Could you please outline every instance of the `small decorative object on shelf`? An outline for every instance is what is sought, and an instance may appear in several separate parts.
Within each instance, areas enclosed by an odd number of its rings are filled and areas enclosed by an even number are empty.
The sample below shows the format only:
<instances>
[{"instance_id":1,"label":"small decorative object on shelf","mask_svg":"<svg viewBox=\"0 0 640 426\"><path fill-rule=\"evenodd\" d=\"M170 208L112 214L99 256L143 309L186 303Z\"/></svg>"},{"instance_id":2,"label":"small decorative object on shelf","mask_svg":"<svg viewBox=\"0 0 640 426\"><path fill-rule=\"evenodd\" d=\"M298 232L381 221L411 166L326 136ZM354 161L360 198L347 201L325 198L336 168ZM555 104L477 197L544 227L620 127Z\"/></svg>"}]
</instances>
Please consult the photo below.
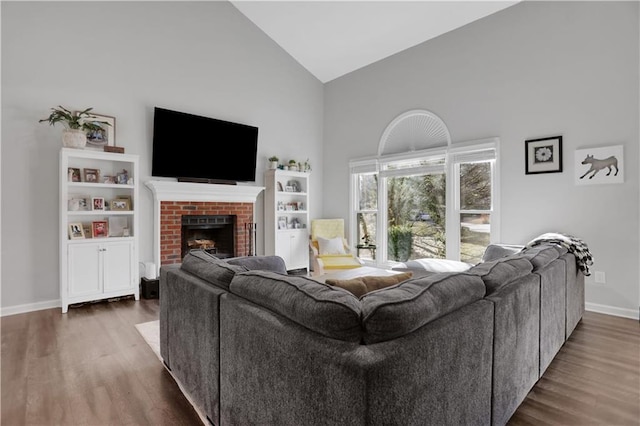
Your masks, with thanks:
<instances>
[{"instance_id":1,"label":"small decorative object on shelf","mask_svg":"<svg viewBox=\"0 0 640 426\"><path fill-rule=\"evenodd\" d=\"M288 161L288 170L293 171L298 171L298 168L296 160L292 159Z\"/></svg>"},{"instance_id":2,"label":"small decorative object on shelf","mask_svg":"<svg viewBox=\"0 0 640 426\"><path fill-rule=\"evenodd\" d=\"M125 151L124 147L119 147L106 145L103 149L104 149L105 152L118 153L124 154L125 152Z\"/></svg>"},{"instance_id":3,"label":"small decorative object on shelf","mask_svg":"<svg viewBox=\"0 0 640 426\"><path fill-rule=\"evenodd\" d=\"M277 169L279 164L279 158L276 156L272 156L268 158L268 160L270 165L270 169Z\"/></svg>"},{"instance_id":4,"label":"small decorative object on shelf","mask_svg":"<svg viewBox=\"0 0 640 426\"><path fill-rule=\"evenodd\" d=\"M111 124L97 119L98 120L85 121L93 116L89 112L94 108L88 108L84 110L73 112L61 106L55 108L51 108L52 112L47 118L39 120L39 122L47 122L52 126L60 122L65 128L62 138L63 146L73 148L77 148L81 149L85 147L87 142L87 132L102 130Z\"/></svg>"},{"instance_id":5,"label":"small decorative object on shelf","mask_svg":"<svg viewBox=\"0 0 640 426\"><path fill-rule=\"evenodd\" d=\"M311 170L311 166L309 162L309 159L308 159L304 162L303 169L300 170L306 172L310 172Z\"/></svg>"}]
</instances>

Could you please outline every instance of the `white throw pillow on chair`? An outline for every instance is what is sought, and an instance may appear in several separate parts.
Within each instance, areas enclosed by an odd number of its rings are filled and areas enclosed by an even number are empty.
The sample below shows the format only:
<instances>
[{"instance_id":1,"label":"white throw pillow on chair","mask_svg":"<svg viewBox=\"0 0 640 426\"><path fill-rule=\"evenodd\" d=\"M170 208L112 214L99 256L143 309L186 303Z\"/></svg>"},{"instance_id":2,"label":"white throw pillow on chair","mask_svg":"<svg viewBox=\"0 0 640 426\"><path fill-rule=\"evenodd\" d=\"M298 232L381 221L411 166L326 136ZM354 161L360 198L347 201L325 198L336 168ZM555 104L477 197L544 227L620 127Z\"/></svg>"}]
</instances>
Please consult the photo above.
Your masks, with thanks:
<instances>
[{"instance_id":1,"label":"white throw pillow on chair","mask_svg":"<svg viewBox=\"0 0 640 426\"><path fill-rule=\"evenodd\" d=\"M337 255L346 254L344 247L342 238L337 237L331 239L327 239L320 237L317 238L319 249L319 255Z\"/></svg>"}]
</instances>

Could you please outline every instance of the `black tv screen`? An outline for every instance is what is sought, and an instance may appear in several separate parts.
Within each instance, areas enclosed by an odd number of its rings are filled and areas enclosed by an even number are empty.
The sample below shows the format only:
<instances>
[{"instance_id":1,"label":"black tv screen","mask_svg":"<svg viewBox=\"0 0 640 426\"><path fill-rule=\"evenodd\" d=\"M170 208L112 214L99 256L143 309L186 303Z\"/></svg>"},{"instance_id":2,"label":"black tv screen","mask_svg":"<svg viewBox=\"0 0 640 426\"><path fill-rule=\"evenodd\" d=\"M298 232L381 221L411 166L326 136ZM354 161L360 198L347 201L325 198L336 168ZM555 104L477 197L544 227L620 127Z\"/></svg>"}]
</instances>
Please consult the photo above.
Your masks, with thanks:
<instances>
[{"instance_id":1,"label":"black tv screen","mask_svg":"<svg viewBox=\"0 0 640 426\"><path fill-rule=\"evenodd\" d=\"M184 180L218 182L255 182L258 133L257 127L155 107L154 114L153 137L152 176L171 177Z\"/></svg>"}]
</instances>

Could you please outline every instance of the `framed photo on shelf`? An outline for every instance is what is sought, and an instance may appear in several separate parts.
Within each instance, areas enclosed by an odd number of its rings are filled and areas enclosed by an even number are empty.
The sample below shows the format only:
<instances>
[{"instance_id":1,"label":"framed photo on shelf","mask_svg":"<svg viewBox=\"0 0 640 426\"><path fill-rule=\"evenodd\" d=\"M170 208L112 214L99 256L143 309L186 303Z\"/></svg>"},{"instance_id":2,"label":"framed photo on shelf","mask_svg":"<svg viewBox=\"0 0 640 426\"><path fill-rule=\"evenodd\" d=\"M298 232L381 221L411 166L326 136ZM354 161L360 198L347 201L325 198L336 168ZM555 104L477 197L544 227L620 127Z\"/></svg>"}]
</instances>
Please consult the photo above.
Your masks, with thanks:
<instances>
[{"instance_id":1,"label":"framed photo on shelf","mask_svg":"<svg viewBox=\"0 0 640 426\"><path fill-rule=\"evenodd\" d=\"M68 228L69 235L69 239L73 240L80 239L84 239L85 237L84 231L82 223L77 222L79 223L69 223Z\"/></svg>"},{"instance_id":2,"label":"framed photo on shelf","mask_svg":"<svg viewBox=\"0 0 640 426\"><path fill-rule=\"evenodd\" d=\"M116 182L114 183L121 184L127 184L128 182L129 177L128 176L128 172L125 170L124 169L121 173L117 173L116 178Z\"/></svg>"},{"instance_id":3,"label":"framed photo on shelf","mask_svg":"<svg viewBox=\"0 0 640 426\"><path fill-rule=\"evenodd\" d=\"M554 137L526 140L525 143L525 165L526 167L525 174L553 173L562 172L562 136L556 136Z\"/></svg>"},{"instance_id":4,"label":"framed photo on shelf","mask_svg":"<svg viewBox=\"0 0 640 426\"><path fill-rule=\"evenodd\" d=\"M100 176L100 172L98 169L88 168L84 168L83 170L84 178L84 182L93 183L98 183L99 181Z\"/></svg>"},{"instance_id":5,"label":"framed photo on shelf","mask_svg":"<svg viewBox=\"0 0 640 426\"><path fill-rule=\"evenodd\" d=\"M91 114L91 116L83 121L86 122L90 122L99 126L100 126L101 130L91 130L86 132L87 141L87 145L94 147L115 146L115 117L98 114Z\"/></svg>"},{"instance_id":6,"label":"framed photo on shelf","mask_svg":"<svg viewBox=\"0 0 640 426\"><path fill-rule=\"evenodd\" d=\"M287 229L287 222L286 217L279 217L278 222L278 229Z\"/></svg>"},{"instance_id":7,"label":"framed photo on shelf","mask_svg":"<svg viewBox=\"0 0 640 426\"><path fill-rule=\"evenodd\" d=\"M81 182L81 177L80 170L79 168L75 168L69 167L68 170L68 181L71 182Z\"/></svg>"},{"instance_id":8,"label":"framed photo on shelf","mask_svg":"<svg viewBox=\"0 0 640 426\"><path fill-rule=\"evenodd\" d=\"M77 198L79 207L79 210L86 211L86 210L90 210L89 201L89 197L87 196L81 196Z\"/></svg>"},{"instance_id":9,"label":"framed photo on shelf","mask_svg":"<svg viewBox=\"0 0 640 426\"><path fill-rule=\"evenodd\" d=\"M292 189L291 193L292 192L301 192L301 188L300 183L296 180L292 180L287 182L287 187L291 187Z\"/></svg>"},{"instance_id":10,"label":"framed photo on shelf","mask_svg":"<svg viewBox=\"0 0 640 426\"><path fill-rule=\"evenodd\" d=\"M116 211L127 211L131 210L130 205L130 200L128 199L123 198L119 198L111 201L110 208L111 206L111 210Z\"/></svg>"},{"instance_id":11,"label":"framed photo on shelf","mask_svg":"<svg viewBox=\"0 0 640 426\"><path fill-rule=\"evenodd\" d=\"M92 197L92 210L97 211L104 211L105 209L105 201L103 197Z\"/></svg>"},{"instance_id":12,"label":"framed photo on shelf","mask_svg":"<svg viewBox=\"0 0 640 426\"><path fill-rule=\"evenodd\" d=\"M116 183L116 179L114 176L106 175L102 177L102 183L107 184L114 184Z\"/></svg>"},{"instance_id":13,"label":"framed photo on shelf","mask_svg":"<svg viewBox=\"0 0 640 426\"><path fill-rule=\"evenodd\" d=\"M103 220L101 221L93 221L92 224L92 237L94 238L98 238L107 237L108 235L108 222Z\"/></svg>"}]
</instances>

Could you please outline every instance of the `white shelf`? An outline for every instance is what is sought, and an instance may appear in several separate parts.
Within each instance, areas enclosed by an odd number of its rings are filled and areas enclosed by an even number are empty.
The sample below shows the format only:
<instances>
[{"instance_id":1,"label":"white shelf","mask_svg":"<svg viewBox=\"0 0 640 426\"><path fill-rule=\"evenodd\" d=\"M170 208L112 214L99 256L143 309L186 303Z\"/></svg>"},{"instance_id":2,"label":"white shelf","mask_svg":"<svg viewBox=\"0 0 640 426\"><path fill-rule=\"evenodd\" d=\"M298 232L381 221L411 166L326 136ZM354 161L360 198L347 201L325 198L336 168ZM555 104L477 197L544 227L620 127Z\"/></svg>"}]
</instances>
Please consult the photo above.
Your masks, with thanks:
<instances>
[{"instance_id":1,"label":"white shelf","mask_svg":"<svg viewBox=\"0 0 640 426\"><path fill-rule=\"evenodd\" d=\"M284 259L287 270L309 268L309 205L310 173L279 170L267 170L265 174L265 255L278 255ZM278 189L288 186L295 187L299 191L286 191ZM278 208L290 204L297 209L287 210ZM304 228L286 227L293 223L299 223Z\"/></svg>"},{"instance_id":2,"label":"white shelf","mask_svg":"<svg viewBox=\"0 0 640 426\"><path fill-rule=\"evenodd\" d=\"M123 189L135 189L136 187L135 185L123 184L110 184L102 183L80 182L68 182L67 186L70 188L82 188L91 189L100 188Z\"/></svg>"},{"instance_id":3,"label":"white shelf","mask_svg":"<svg viewBox=\"0 0 640 426\"><path fill-rule=\"evenodd\" d=\"M68 245L86 244L100 242L108 242L121 241L121 242L125 241L135 242L136 238L132 236L130 237L104 237L90 238L92 237L82 239L72 240L68 240Z\"/></svg>"},{"instance_id":4,"label":"white shelf","mask_svg":"<svg viewBox=\"0 0 640 426\"><path fill-rule=\"evenodd\" d=\"M113 153L89 150L62 148L60 152L59 188L60 246L60 295L63 314L67 312L69 304L118 296L132 295L139 301L138 249L139 213L135 208L131 210L69 210L69 199L84 199L90 208L91 197L102 197L106 203L119 198L127 197L133 207L138 204L139 160L137 155ZM69 224L81 223L84 229L101 220L123 222L114 226L129 228L130 237L105 237L69 239ZM98 169L100 176L111 176L126 170L133 184L123 184L92 182L69 182L69 168L81 169L81 180L84 174L82 169Z\"/></svg>"},{"instance_id":5,"label":"white shelf","mask_svg":"<svg viewBox=\"0 0 640 426\"><path fill-rule=\"evenodd\" d=\"M135 214L134 210L123 211L109 210L81 210L77 211L67 211L68 216L100 216L111 215L109 216L118 215L126 215L131 216Z\"/></svg>"}]
</instances>

